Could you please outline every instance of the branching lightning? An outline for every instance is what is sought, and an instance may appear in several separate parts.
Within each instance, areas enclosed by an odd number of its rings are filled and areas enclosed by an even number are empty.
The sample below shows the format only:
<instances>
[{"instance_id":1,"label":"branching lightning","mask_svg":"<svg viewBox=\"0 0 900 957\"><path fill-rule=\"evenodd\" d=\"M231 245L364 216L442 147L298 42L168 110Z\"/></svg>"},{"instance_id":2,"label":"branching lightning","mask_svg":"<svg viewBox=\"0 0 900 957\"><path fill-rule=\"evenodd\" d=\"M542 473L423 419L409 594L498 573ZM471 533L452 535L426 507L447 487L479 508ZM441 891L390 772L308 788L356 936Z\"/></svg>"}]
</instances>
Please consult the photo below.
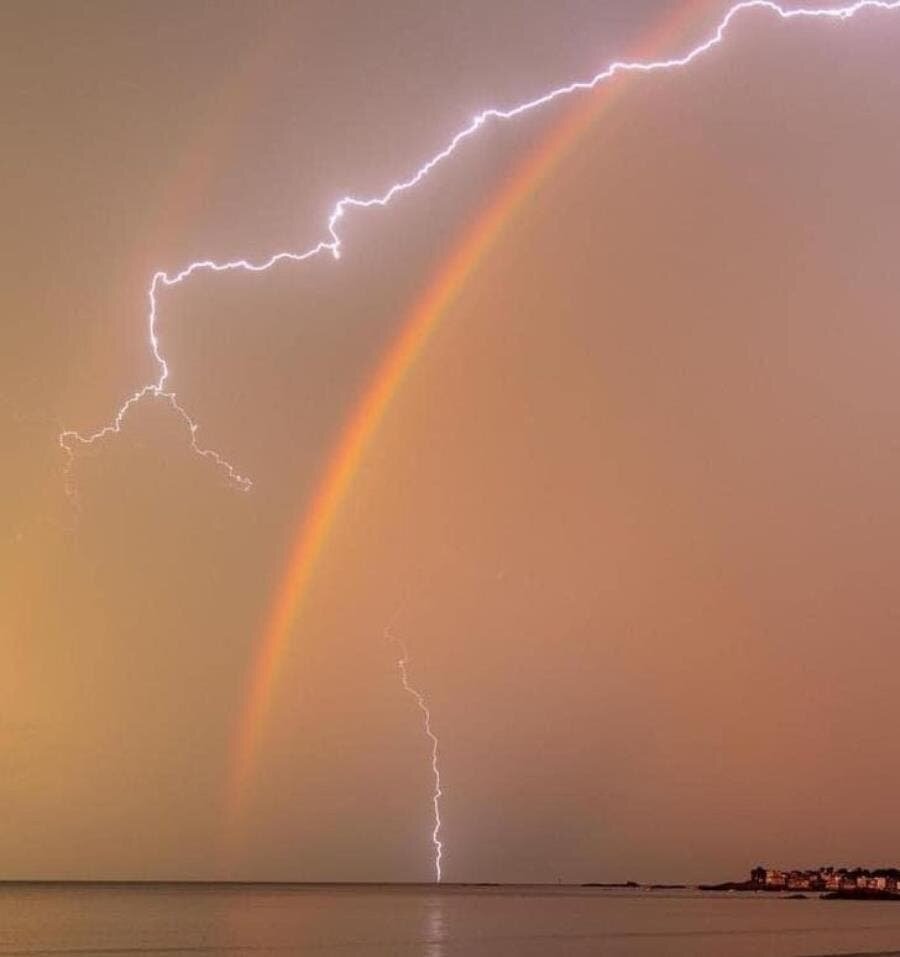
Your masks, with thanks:
<instances>
[{"instance_id":1,"label":"branching lightning","mask_svg":"<svg viewBox=\"0 0 900 957\"><path fill-rule=\"evenodd\" d=\"M439 883L442 879L442 865L443 847L440 835L442 824L440 813L440 800L443 795L439 765L439 742L431 727L431 714L424 695L410 683L408 674L409 656L404 642L393 635L389 626L385 631L385 637L396 644L400 655L397 661L397 666L403 688L414 700L423 717L423 730L431 744L431 767L434 783L434 789L432 794L433 814L433 826L431 838L434 849L434 858L435 880Z\"/></svg>"},{"instance_id":2,"label":"branching lightning","mask_svg":"<svg viewBox=\"0 0 900 957\"><path fill-rule=\"evenodd\" d=\"M283 262L300 263L328 252L337 260L341 257L342 243L339 227L347 212L358 209L385 208L399 195L414 188L490 121L507 121L574 93L589 91L619 74L667 71L683 68L722 43L730 26L741 13L754 9L764 10L785 20L822 18L844 22L866 9L892 11L900 9L900 0L861 0L841 6L827 7L786 7L773 0L743 0L730 7L708 38L684 54L673 58L644 61L615 61L592 77L555 88L535 98L506 109L489 108L479 113L450 139L442 149L430 157L407 178L396 182L380 195L364 199L349 195L338 200L327 219L326 237L304 251L280 251L262 261L254 262L242 259L219 263L212 260L198 260L173 275L160 271L155 273L148 289L147 333L149 345L157 370L157 378L136 391L125 400L109 423L93 432L62 431L58 441L66 457L65 470L67 492L73 497L72 474L76 448L91 446L121 431L128 415L137 404L147 399L160 399L169 403L188 428L192 447L195 453L214 462L236 486L244 490L250 489L251 481L216 451L202 447L197 441L198 425L168 386L170 367L161 347L158 329L159 294L166 288L177 286L200 271L224 272L236 270L264 272Z\"/></svg>"}]
</instances>

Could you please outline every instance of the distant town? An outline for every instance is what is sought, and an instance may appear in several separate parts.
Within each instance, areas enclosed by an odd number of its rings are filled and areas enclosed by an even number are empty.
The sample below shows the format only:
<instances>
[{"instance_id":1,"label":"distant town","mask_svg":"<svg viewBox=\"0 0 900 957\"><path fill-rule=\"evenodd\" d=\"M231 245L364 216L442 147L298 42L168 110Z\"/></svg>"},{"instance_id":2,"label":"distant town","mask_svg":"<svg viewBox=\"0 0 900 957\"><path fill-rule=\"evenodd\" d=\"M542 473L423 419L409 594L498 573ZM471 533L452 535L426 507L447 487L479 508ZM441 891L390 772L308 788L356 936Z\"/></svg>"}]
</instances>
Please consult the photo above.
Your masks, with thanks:
<instances>
[{"instance_id":1,"label":"distant town","mask_svg":"<svg viewBox=\"0 0 900 957\"><path fill-rule=\"evenodd\" d=\"M703 890L741 890L802 893L806 891L822 892L824 897L839 898L900 899L900 869L891 867L871 869L858 867L848 868L823 867L811 870L779 870L760 866L751 870L749 880L712 885L700 885Z\"/></svg>"}]
</instances>

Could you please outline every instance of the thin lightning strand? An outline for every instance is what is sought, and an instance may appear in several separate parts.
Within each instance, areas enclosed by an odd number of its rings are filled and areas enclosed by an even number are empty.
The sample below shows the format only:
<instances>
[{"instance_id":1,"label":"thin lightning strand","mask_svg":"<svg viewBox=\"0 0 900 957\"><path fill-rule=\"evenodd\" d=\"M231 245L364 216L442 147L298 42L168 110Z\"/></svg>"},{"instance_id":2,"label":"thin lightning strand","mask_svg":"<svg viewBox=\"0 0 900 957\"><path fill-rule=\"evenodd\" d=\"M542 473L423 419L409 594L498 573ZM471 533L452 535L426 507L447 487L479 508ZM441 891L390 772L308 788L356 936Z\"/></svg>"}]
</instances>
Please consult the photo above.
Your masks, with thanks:
<instances>
[{"instance_id":1,"label":"thin lightning strand","mask_svg":"<svg viewBox=\"0 0 900 957\"><path fill-rule=\"evenodd\" d=\"M66 458L64 469L67 493L74 498L71 473L77 446L91 446L112 435L120 433L127 415L141 401L152 398L167 401L189 429L191 447L195 453L212 461L242 490L248 490L253 483L216 451L201 447L197 440L198 424L180 403L175 392L166 388L171 369L162 351L157 327L159 291L164 288L176 286L200 271L224 272L242 270L257 273L266 271L283 262L301 263L327 252L336 260L340 258L342 247L339 225L348 211L356 209L384 208L401 194L414 188L490 120L506 121L574 93L589 91L619 74L667 71L685 67L722 43L730 26L739 14L752 9L763 9L785 20L821 18L844 22L865 9L892 11L900 9L900 0L860 0L843 6L788 8L772 0L742 0L729 9L708 38L682 56L648 61L615 61L591 78L572 82L508 109L490 108L479 113L440 150L427 160L408 178L395 183L380 195L368 198L346 195L335 204L327 220L327 238L302 252L281 251L258 263L240 259L219 263L212 260L198 260L172 275L159 271L154 274L148 292L149 305L147 324L149 346L158 371L156 379L136 391L124 401L109 424L91 433L67 430L60 433L58 440Z\"/></svg>"},{"instance_id":2,"label":"thin lightning strand","mask_svg":"<svg viewBox=\"0 0 900 957\"><path fill-rule=\"evenodd\" d=\"M410 684L408 674L409 656L404 642L394 636L388 627L385 632L385 637L394 642L398 647L400 655L397 661L397 666L403 688L415 701L423 716L423 729L431 744L431 766L434 783L434 789L432 794L433 816L433 827L431 837L434 853L435 882L442 882L442 866L443 846L440 836L442 824L440 813L440 800L443 795L439 765L439 742L431 727L431 714L424 695Z\"/></svg>"}]
</instances>

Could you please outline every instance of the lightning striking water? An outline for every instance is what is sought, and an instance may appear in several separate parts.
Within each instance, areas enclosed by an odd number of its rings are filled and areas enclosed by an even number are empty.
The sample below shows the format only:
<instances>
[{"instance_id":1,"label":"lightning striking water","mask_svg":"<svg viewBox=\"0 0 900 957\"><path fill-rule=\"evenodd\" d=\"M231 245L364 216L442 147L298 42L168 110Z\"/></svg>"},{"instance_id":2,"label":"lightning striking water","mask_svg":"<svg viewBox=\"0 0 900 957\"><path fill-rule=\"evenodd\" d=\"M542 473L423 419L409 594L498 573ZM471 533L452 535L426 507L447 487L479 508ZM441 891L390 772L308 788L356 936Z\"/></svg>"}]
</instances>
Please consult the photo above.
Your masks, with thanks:
<instances>
[{"instance_id":1,"label":"lightning striking water","mask_svg":"<svg viewBox=\"0 0 900 957\"><path fill-rule=\"evenodd\" d=\"M385 637L397 645L400 655L397 661L397 666L403 688L415 701L423 716L423 729L431 744L431 766L434 782L434 789L432 794L433 814L433 827L431 838L434 849L435 882L442 882L442 862L443 846L439 836L442 825L440 813L440 800L443 795L438 758L439 742L431 727L431 714L424 695L410 684L408 674L409 656L404 642L393 635L388 627L385 631Z\"/></svg>"},{"instance_id":2,"label":"lightning striking water","mask_svg":"<svg viewBox=\"0 0 900 957\"><path fill-rule=\"evenodd\" d=\"M729 8L711 34L703 41L681 56L647 61L615 61L594 76L558 87L532 99L506 109L493 107L483 110L407 178L396 182L380 195L364 198L347 195L338 200L327 219L326 237L304 251L279 251L259 263L243 259L221 262L199 259L173 275L161 271L155 272L148 290L147 334L150 350L157 369L156 379L140 388L127 398L107 425L88 433L71 430L61 431L58 441L66 457L65 470L67 494L74 497L71 474L77 447L91 446L114 434L119 434L130 411L144 399L160 399L169 403L188 428L193 452L212 461L241 489L248 490L253 483L217 452L201 446L197 440L199 425L179 402L175 392L167 388L171 368L162 351L158 330L158 297L162 289L177 286L200 271L224 272L236 270L263 272L282 262L300 263L326 253L339 260L342 247L339 225L348 211L358 209L385 208L399 195L414 188L489 121L507 121L574 93L589 91L619 74L665 71L683 68L722 43L730 26L740 14L753 9L764 10L785 20L821 18L844 22L864 10L894 11L900 9L900 0L862 0L834 7L788 7L772 0L742 0Z\"/></svg>"}]
</instances>

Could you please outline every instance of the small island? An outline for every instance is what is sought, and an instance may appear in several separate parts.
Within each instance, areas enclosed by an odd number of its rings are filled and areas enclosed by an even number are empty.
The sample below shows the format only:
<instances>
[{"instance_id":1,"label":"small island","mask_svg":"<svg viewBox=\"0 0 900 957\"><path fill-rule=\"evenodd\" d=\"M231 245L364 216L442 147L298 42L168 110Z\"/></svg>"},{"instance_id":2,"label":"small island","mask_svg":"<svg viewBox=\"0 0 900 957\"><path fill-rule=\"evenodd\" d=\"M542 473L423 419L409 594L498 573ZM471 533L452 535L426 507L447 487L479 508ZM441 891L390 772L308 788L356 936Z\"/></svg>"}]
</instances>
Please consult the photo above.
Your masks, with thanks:
<instances>
[{"instance_id":1,"label":"small island","mask_svg":"<svg viewBox=\"0 0 900 957\"><path fill-rule=\"evenodd\" d=\"M900 900L900 869L892 867L870 869L859 867L848 868L822 867L811 870L782 870L759 866L752 869L748 881L731 881L718 884L699 885L699 890L714 891L747 891L780 893L791 892L793 897L801 896L804 891L821 892L820 896L825 899Z\"/></svg>"}]
</instances>

